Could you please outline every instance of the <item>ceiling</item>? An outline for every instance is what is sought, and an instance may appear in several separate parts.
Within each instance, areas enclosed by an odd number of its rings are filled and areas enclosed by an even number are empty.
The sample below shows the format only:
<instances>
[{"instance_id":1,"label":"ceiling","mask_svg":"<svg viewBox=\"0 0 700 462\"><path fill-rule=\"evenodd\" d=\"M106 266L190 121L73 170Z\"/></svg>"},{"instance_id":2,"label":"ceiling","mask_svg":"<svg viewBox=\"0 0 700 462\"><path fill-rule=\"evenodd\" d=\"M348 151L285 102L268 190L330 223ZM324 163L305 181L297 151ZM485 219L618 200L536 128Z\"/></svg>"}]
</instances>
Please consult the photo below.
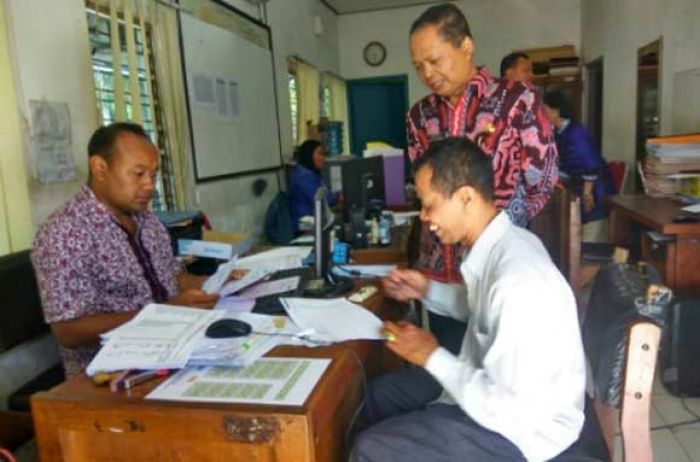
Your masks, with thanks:
<instances>
[{"instance_id":1,"label":"ceiling","mask_svg":"<svg viewBox=\"0 0 700 462\"><path fill-rule=\"evenodd\" d=\"M424 5L438 3L444 3L444 0L439 1L437 0L320 0L337 14L347 14L396 8L420 5Z\"/></svg>"}]
</instances>

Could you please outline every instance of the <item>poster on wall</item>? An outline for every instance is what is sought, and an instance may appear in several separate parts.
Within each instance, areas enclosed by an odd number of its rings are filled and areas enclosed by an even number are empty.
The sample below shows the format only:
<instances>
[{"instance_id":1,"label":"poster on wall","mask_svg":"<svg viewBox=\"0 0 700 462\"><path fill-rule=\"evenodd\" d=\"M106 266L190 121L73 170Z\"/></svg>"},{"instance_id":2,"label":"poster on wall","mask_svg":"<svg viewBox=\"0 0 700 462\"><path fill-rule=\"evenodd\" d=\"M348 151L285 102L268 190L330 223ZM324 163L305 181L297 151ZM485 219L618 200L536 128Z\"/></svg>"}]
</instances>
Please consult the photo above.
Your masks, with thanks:
<instances>
[{"instance_id":1,"label":"poster on wall","mask_svg":"<svg viewBox=\"0 0 700 462\"><path fill-rule=\"evenodd\" d=\"M66 182L75 180L77 176L74 159L71 150L71 122L68 104L64 102L52 102L41 100L30 100L31 123L32 131L31 135L33 150L36 161L36 170L38 180L43 183Z\"/></svg>"}]
</instances>

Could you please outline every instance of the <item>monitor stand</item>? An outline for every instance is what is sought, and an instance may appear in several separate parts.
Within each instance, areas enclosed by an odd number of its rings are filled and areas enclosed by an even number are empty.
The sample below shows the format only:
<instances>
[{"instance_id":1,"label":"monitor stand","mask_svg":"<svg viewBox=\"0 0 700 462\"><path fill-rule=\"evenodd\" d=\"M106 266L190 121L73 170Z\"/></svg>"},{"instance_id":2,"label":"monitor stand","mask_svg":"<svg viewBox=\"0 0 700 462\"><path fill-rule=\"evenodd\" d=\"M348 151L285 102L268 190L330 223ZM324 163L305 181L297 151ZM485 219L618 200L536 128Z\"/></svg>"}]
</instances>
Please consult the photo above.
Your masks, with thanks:
<instances>
[{"instance_id":1,"label":"monitor stand","mask_svg":"<svg viewBox=\"0 0 700 462\"><path fill-rule=\"evenodd\" d=\"M329 298L341 296L353 290L354 286L353 279L331 275L330 275L326 278L314 279L309 280L303 295L304 297L317 298Z\"/></svg>"}]
</instances>

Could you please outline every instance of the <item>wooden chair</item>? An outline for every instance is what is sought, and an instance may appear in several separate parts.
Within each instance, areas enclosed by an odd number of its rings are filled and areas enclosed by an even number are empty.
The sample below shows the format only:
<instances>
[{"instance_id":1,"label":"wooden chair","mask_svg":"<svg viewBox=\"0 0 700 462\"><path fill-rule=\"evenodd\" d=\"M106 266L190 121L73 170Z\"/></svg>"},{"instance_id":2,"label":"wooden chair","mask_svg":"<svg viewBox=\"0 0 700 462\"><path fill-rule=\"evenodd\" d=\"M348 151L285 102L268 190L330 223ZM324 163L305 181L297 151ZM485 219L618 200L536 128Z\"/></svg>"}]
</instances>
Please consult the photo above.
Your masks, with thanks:
<instances>
[{"instance_id":1,"label":"wooden chair","mask_svg":"<svg viewBox=\"0 0 700 462\"><path fill-rule=\"evenodd\" d=\"M579 440L563 454L553 460L560 462L614 460L614 439L617 420L622 438L623 460L631 462L653 462L649 417L653 379L665 312L671 300L671 290L657 284L658 274L644 265L640 270L626 264L617 262L604 266L595 278L588 316L583 327L583 340L587 358L591 368L594 397L587 400L585 425Z\"/></svg>"}]
</instances>

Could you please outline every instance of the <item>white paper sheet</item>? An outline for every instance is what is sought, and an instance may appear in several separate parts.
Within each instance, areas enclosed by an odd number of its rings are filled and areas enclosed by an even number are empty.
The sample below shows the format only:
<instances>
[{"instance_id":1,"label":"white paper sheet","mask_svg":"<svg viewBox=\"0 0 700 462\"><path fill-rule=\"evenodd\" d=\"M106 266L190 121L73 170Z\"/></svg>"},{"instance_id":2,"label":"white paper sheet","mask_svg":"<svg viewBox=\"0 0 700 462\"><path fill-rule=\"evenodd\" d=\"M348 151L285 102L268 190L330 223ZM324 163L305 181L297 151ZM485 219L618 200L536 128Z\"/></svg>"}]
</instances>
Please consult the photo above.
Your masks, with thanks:
<instances>
[{"instance_id":1,"label":"white paper sheet","mask_svg":"<svg viewBox=\"0 0 700 462\"><path fill-rule=\"evenodd\" d=\"M682 207L682 210L687 212L694 213L700 213L700 203L696 203L698 204L689 205L689 206Z\"/></svg>"},{"instance_id":2,"label":"white paper sheet","mask_svg":"<svg viewBox=\"0 0 700 462\"><path fill-rule=\"evenodd\" d=\"M205 367L201 368L187 368L174 375L146 396L146 399L185 401L269 404L302 406L331 362L329 359L293 358L262 358L250 366L241 369Z\"/></svg>"},{"instance_id":3,"label":"white paper sheet","mask_svg":"<svg viewBox=\"0 0 700 462\"><path fill-rule=\"evenodd\" d=\"M246 257L237 259L236 267L251 270L262 268L272 272L280 270L295 268L302 266L302 262L311 252L312 246L291 246L289 247L278 247L271 250L259 253Z\"/></svg>"},{"instance_id":4,"label":"white paper sheet","mask_svg":"<svg viewBox=\"0 0 700 462\"><path fill-rule=\"evenodd\" d=\"M419 215L420 211L410 211L406 212L392 212L394 224L397 226L401 226L406 224L410 222L415 217Z\"/></svg>"},{"instance_id":5,"label":"white paper sheet","mask_svg":"<svg viewBox=\"0 0 700 462\"><path fill-rule=\"evenodd\" d=\"M222 298L240 291L256 283L269 274L269 271L263 268L257 268L250 271L244 275L241 279L228 282L223 286L219 292L219 294Z\"/></svg>"},{"instance_id":6,"label":"white paper sheet","mask_svg":"<svg viewBox=\"0 0 700 462\"><path fill-rule=\"evenodd\" d=\"M254 308L255 304L255 300L243 299L237 299L230 297L221 297L217 302L214 308L216 310L224 310L233 313L249 312Z\"/></svg>"},{"instance_id":7,"label":"white paper sheet","mask_svg":"<svg viewBox=\"0 0 700 462\"><path fill-rule=\"evenodd\" d=\"M218 293L226 283L232 271L236 268L237 258L235 255L232 259L219 265L216 272L207 279L202 285L202 290L210 294Z\"/></svg>"},{"instance_id":8,"label":"white paper sheet","mask_svg":"<svg viewBox=\"0 0 700 462\"><path fill-rule=\"evenodd\" d=\"M365 308L350 302L346 298L326 299L282 298L281 301L287 312L296 325L303 330L310 330L314 332L310 337L322 341L339 342L356 339L371 339L384 340L382 333L383 322L375 315Z\"/></svg>"},{"instance_id":9,"label":"white paper sheet","mask_svg":"<svg viewBox=\"0 0 700 462\"><path fill-rule=\"evenodd\" d=\"M270 281L257 284L245 290L237 296L233 296L230 298L239 299L249 299L249 300L276 294L280 294L294 290L299 286L300 278L299 276L295 276L291 277Z\"/></svg>"},{"instance_id":10,"label":"white paper sheet","mask_svg":"<svg viewBox=\"0 0 700 462\"><path fill-rule=\"evenodd\" d=\"M111 371L129 369L181 368L186 364L195 345L209 324L225 315L223 311L219 311L155 304L150 304L145 307L129 322L103 336L107 341L86 369L89 376L99 371Z\"/></svg>"}]
</instances>

